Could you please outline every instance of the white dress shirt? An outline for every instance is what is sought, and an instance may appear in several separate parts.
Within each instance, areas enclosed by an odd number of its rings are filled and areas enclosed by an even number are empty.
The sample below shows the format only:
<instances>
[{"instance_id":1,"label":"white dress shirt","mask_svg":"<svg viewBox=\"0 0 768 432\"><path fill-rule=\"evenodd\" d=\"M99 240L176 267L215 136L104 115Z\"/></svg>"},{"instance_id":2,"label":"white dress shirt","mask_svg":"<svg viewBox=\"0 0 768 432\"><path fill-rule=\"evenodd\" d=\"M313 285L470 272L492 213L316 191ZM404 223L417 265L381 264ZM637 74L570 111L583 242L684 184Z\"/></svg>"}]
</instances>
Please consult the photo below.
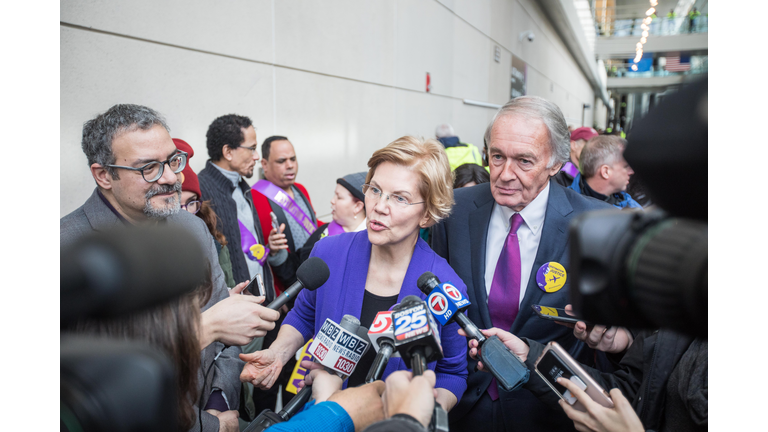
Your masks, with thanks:
<instances>
[{"instance_id":1,"label":"white dress shirt","mask_svg":"<svg viewBox=\"0 0 768 432\"><path fill-rule=\"evenodd\" d=\"M546 211L550 186L548 182L545 187L534 200L519 212L524 222L520 226L517 232L520 247L521 267L521 282L519 303L524 297L541 238ZM487 236L486 248L485 286L487 295L490 291L497 263L510 229L510 219L516 212L507 207L494 203Z\"/></svg>"}]
</instances>

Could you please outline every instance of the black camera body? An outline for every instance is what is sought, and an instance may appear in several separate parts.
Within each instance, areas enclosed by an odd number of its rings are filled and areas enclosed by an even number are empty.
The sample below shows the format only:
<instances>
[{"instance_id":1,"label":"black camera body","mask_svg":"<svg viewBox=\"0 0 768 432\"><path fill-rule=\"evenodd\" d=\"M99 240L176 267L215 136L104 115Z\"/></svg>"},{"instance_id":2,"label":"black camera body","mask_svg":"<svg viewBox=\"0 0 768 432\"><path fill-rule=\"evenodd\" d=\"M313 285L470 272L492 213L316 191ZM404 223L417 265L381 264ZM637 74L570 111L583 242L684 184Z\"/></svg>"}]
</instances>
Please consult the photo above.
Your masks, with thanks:
<instances>
[{"instance_id":1,"label":"black camera body","mask_svg":"<svg viewBox=\"0 0 768 432\"><path fill-rule=\"evenodd\" d=\"M569 236L572 280L571 301L578 316L593 323L640 328L667 328L703 338L707 337L708 307L707 146L707 83L706 78L666 98L632 129L624 156L646 189L647 194L658 207L643 211L604 210L585 213L575 218L571 223Z\"/></svg>"}]
</instances>

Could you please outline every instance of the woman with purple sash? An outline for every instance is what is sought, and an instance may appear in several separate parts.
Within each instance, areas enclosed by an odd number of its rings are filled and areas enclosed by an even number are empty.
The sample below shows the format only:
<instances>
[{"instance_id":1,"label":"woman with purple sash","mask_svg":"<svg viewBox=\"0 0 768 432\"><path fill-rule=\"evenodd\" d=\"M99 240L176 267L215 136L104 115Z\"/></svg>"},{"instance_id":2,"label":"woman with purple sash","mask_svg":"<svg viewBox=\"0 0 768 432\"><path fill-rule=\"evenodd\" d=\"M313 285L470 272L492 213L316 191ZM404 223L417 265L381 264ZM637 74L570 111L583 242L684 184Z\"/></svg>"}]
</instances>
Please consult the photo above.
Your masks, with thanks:
<instances>
[{"instance_id":1,"label":"woman with purple sash","mask_svg":"<svg viewBox=\"0 0 768 432\"><path fill-rule=\"evenodd\" d=\"M284 364L311 338L317 333L326 319L339 323L346 313L359 318L362 326L370 327L377 312L389 310L410 294L426 299L417 286L417 280L425 271L431 271L443 282L450 282L466 296L466 286L444 259L437 255L419 236L419 230L433 225L449 215L454 202L451 171L444 148L436 141L405 136L376 151L368 162L369 171L362 189L367 217L365 231L337 234L317 243L310 254L324 260L329 266L330 276L326 283L315 291L303 290L297 297L294 307L287 315L276 339L268 349L240 356L246 363L240 379L265 390L274 385ZM458 324L452 323L444 327L438 326L444 357L427 365L436 375L437 400L447 412L456 404L466 389L467 368L466 339L458 334ZM370 350L361 358L345 386L355 386L363 383L375 356L374 350ZM399 357L389 359L382 380L395 371L411 368Z\"/></svg>"},{"instance_id":2,"label":"woman with purple sash","mask_svg":"<svg viewBox=\"0 0 768 432\"><path fill-rule=\"evenodd\" d=\"M282 282L283 286L288 287L296 281L296 272L298 268L310 255L315 244L323 238L347 232L354 232L366 230L365 196L362 191L367 172L360 172L347 175L337 180L334 194L331 200L333 222L318 227L307 240L303 247L294 252L288 252L288 246L286 237L283 233L286 224L281 225L279 233L274 227L269 235L269 248L270 252L268 262L275 276Z\"/></svg>"}]
</instances>

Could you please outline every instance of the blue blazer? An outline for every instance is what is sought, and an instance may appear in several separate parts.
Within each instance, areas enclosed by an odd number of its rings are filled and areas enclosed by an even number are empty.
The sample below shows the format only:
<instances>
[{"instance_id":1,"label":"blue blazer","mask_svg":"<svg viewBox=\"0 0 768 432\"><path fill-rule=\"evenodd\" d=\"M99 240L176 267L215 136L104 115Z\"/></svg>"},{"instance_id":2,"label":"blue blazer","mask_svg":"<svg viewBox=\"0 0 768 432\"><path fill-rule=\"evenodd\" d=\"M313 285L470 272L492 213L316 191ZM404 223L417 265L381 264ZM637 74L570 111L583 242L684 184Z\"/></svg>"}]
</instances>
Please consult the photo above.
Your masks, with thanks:
<instances>
[{"instance_id":1,"label":"blue blazer","mask_svg":"<svg viewBox=\"0 0 768 432\"><path fill-rule=\"evenodd\" d=\"M564 287L554 293L546 293L536 284L536 273L543 264L554 261L569 269L568 227L572 218L585 211L612 208L609 204L576 193L572 190L565 188L554 181L550 181L550 191L541 239L518 315L509 331L519 337L525 337L543 343L555 340L579 360L587 364L594 364L594 352L574 337L570 328L536 317L530 305L537 304L562 308L570 302L570 281L566 280ZM445 258L466 284L471 305L468 311L469 318L482 329L492 327L487 303L488 299L485 282L486 252L486 240L494 203L489 182L472 187L455 190L455 204L451 216L432 228L432 247L437 254ZM555 411L543 404L529 391L524 388L513 392L499 391L505 423L513 425L515 430L559 430L564 427L569 430L573 428L573 424L561 410ZM488 373L475 371L476 361L468 358L468 389L461 401L450 413L451 420L457 420L471 410L486 390L493 377ZM534 372L529 380L541 379ZM488 413L488 418L492 418L492 413Z\"/></svg>"},{"instance_id":2,"label":"blue blazer","mask_svg":"<svg viewBox=\"0 0 768 432\"><path fill-rule=\"evenodd\" d=\"M314 247L311 255L323 259L329 266L330 276L326 283L315 291L303 290L297 297L294 307L288 314L283 323L291 325L301 333L305 341L314 336L328 317L338 324L346 313L360 318L372 246L365 231L355 232L322 238ZM427 366L436 372L436 386L450 391L460 400L466 388L467 366L467 348L466 339L457 333L459 326L455 322L443 327L438 323L444 358ZM399 303L408 295L415 295L422 299L427 298L418 288L416 282L424 272L431 271L443 282L451 282L465 295L466 286L444 259L435 254L423 240L419 238L398 296ZM384 373L383 379L396 370L410 370L401 357L390 359Z\"/></svg>"}]
</instances>

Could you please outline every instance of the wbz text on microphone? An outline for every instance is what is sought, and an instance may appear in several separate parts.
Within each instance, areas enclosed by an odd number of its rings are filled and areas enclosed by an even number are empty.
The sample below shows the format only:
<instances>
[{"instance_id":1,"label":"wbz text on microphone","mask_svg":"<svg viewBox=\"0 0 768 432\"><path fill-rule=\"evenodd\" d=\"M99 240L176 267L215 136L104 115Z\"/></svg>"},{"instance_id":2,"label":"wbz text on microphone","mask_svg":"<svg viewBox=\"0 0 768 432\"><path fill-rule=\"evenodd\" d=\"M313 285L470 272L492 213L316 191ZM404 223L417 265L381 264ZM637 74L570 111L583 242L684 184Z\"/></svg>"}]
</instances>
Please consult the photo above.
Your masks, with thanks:
<instances>
[{"instance_id":1,"label":"wbz text on microphone","mask_svg":"<svg viewBox=\"0 0 768 432\"><path fill-rule=\"evenodd\" d=\"M355 334L344 329L339 325L327 318L320 330L317 334L309 349L309 353L318 359L321 364L343 375L350 375L367 348L369 343Z\"/></svg>"}]
</instances>

